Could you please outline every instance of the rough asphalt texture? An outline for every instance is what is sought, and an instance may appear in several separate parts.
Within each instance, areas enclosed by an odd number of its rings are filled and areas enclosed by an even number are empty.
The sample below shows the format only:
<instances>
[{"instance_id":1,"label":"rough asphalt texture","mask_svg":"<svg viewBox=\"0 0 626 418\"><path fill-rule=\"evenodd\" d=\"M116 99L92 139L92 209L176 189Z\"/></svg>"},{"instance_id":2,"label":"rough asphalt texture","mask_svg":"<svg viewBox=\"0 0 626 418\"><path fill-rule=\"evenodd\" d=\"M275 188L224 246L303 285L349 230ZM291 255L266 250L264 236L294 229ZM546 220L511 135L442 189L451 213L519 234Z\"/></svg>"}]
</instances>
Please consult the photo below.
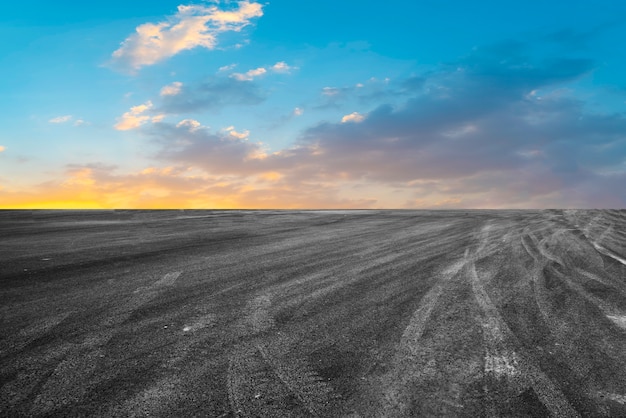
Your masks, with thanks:
<instances>
[{"instance_id":1,"label":"rough asphalt texture","mask_svg":"<svg viewBox=\"0 0 626 418\"><path fill-rule=\"evenodd\" d=\"M350 417L463 416L626 416L626 211L104 211L100 212L2 211L0 217L0 416L168 416L253 417L346 416Z\"/></svg>"}]
</instances>

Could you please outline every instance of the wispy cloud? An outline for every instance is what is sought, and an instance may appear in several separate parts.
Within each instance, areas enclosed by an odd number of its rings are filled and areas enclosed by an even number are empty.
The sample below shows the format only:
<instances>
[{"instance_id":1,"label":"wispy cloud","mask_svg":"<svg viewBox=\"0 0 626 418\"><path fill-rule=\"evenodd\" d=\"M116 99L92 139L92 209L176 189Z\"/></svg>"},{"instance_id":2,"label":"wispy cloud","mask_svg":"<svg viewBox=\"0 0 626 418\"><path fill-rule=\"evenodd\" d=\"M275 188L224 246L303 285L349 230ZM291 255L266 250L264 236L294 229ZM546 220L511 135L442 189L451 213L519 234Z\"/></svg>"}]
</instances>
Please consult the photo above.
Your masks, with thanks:
<instances>
[{"instance_id":1,"label":"wispy cloud","mask_svg":"<svg viewBox=\"0 0 626 418\"><path fill-rule=\"evenodd\" d=\"M201 83L186 85L181 85L177 95L168 95L162 96L162 102L157 111L169 114L177 114L189 112L194 112L202 110L218 110L226 106L233 105L255 105L265 101L265 93L255 82L226 77L213 77Z\"/></svg>"},{"instance_id":2,"label":"wispy cloud","mask_svg":"<svg viewBox=\"0 0 626 418\"><path fill-rule=\"evenodd\" d=\"M286 63L287 62L281 61L279 62L278 62L269 68L274 72L281 73L289 73L293 70L297 70L299 68L297 67L291 66Z\"/></svg>"},{"instance_id":3,"label":"wispy cloud","mask_svg":"<svg viewBox=\"0 0 626 418\"><path fill-rule=\"evenodd\" d=\"M289 74L293 70L297 70L299 67L289 66L285 61L281 61L271 66L261 67L254 69L252 69L244 73L234 73L229 76L241 81L248 81L252 80L256 77L262 76L270 72L284 74ZM220 71L225 67L225 71L231 69L231 66L221 67Z\"/></svg>"},{"instance_id":4,"label":"wispy cloud","mask_svg":"<svg viewBox=\"0 0 626 418\"><path fill-rule=\"evenodd\" d=\"M183 83L177 81L165 86L161 89L160 94L162 96L170 96L179 94L183 85Z\"/></svg>"},{"instance_id":5,"label":"wispy cloud","mask_svg":"<svg viewBox=\"0 0 626 418\"><path fill-rule=\"evenodd\" d=\"M221 66L218 70L218 72L226 72L231 70L235 68L238 65L235 63L227 65L223 66Z\"/></svg>"},{"instance_id":6,"label":"wispy cloud","mask_svg":"<svg viewBox=\"0 0 626 418\"><path fill-rule=\"evenodd\" d=\"M266 69L262 67L258 67L260 68L252 69L250 70L245 73L234 73L229 76L236 79L236 80L243 81L250 81L257 77L261 76L267 73Z\"/></svg>"},{"instance_id":7,"label":"wispy cloud","mask_svg":"<svg viewBox=\"0 0 626 418\"><path fill-rule=\"evenodd\" d=\"M262 4L245 0L237 2L237 8L229 9L224 8L229 2L212 6L196 5L180 5L176 14L168 17L166 21L155 23L146 23L137 27L135 33L127 37L120 47L112 55L113 63L127 69L135 71L145 66L152 65L175 55L183 51L199 47L211 50L217 48L217 38L219 34L231 31L239 32L254 19L263 15Z\"/></svg>"},{"instance_id":8,"label":"wispy cloud","mask_svg":"<svg viewBox=\"0 0 626 418\"><path fill-rule=\"evenodd\" d=\"M341 89L334 87L324 87L322 90L322 95L327 96L335 96L339 95L342 91Z\"/></svg>"},{"instance_id":9,"label":"wispy cloud","mask_svg":"<svg viewBox=\"0 0 626 418\"><path fill-rule=\"evenodd\" d=\"M63 115L65 116L60 116L52 118L47 122L57 124L68 122L72 119L72 115Z\"/></svg>"}]
</instances>

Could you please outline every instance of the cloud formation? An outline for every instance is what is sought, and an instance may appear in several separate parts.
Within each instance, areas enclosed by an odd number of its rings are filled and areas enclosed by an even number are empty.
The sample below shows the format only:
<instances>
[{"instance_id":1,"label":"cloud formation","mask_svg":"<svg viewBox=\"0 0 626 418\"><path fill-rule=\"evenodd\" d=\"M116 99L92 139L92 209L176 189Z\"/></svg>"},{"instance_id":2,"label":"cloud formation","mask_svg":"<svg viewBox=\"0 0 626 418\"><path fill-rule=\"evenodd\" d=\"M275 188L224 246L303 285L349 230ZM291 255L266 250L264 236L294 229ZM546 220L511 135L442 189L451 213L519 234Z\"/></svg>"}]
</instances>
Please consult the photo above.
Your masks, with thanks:
<instances>
[{"instance_id":1,"label":"cloud formation","mask_svg":"<svg viewBox=\"0 0 626 418\"><path fill-rule=\"evenodd\" d=\"M160 94L162 96L170 96L179 94L183 85L183 83L177 81L165 86L161 89Z\"/></svg>"},{"instance_id":2,"label":"cloud formation","mask_svg":"<svg viewBox=\"0 0 626 418\"><path fill-rule=\"evenodd\" d=\"M246 0L237 2L237 8L225 10L220 3L214 6L194 5L179 5L176 15L168 17L166 21L157 23L146 23L137 27L135 33L127 37L121 45L112 55L113 63L127 69L135 71L145 66L152 65L171 57L183 51L199 47L211 50L216 48L218 35L225 32L233 31L238 32L251 23L252 19L260 17L263 13L261 4Z\"/></svg>"},{"instance_id":3,"label":"cloud formation","mask_svg":"<svg viewBox=\"0 0 626 418\"><path fill-rule=\"evenodd\" d=\"M464 58L420 77L410 77L390 87L393 97L408 97L401 103L379 105L367 113L367 118L357 112L345 116L339 123L321 123L306 129L292 148L268 154L260 144L223 138L207 132L172 132L159 124L161 138L184 137L177 147L165 146L159 157L164 160L197 167L209 173L247 177L272 172L281 176L279 182L295 188L300 184L333 184L342 190L342 185L367 184L361 191L379 187L378 193L395 193L406 198L402 205L409 207L617 207L626 205L622 182L626 182L626 116L622 114L603 114L590 112L584 103L560 92L563 86L588 74L593 70L593 62L579 59L557 59L534 61L522 55L523 48L495 46L476 50Z\"/></svg>"},{"instance_id":4,"label":"cloud formation","mask_svg":"<svg viewBox=\"0 0 626 418\"><path fill-rule=\"evenodd\" d=\"M229 135L233 137L241 140L246 139L248 138L250 133L249 130L245 130L241 132L236 131L233 125L228 127L223 130L227 132L228 132Z\"/></svg>"},{"instance_id":5,"label":"cloud formation","mask_svg":"<svg viewBox=\"0 0 626 418\"><path fill-rule=\"evenodd\" d=\"M148 101L143 104L131 107L129 111L124 113L118 120L114 127L117 130L125 131L126 130L136 129L148 122L158 122L165 116L162 114L149 115L149 113L153 106L152 101Z\"/></svg>"},{"instance_id":6,"label":"cloud formation","mask_svg":"<svg viewBox=\"0 0 626 418\"><path fill-rule=\"evenodd\" d=\"M244 73L234 73L229 76L240 81L248 81L252 80L256 77L262 76L270 72L285 74L289 74L293 70L297 70L299 67L294 67L289 65L283 61L281 61L271 66L252 69ZM229 70L235 67L231 65L231 66L220 67L220 72Z\"/></svg>"},{"instance_id":7,"label":"cloud formation","mask_svg":"<svg viewBox=\"0 0 626 418\"><path fill-rule=\"evenodd\" d=\"M353 112L353 113L343 116L341 120L342 123L349 123L347 122L357 123L362 122L365 118L365 116L357 112Z\"/></svg>"},{"instance_id":8,"label":"cloud formation","mask_svg":"<svg viewBox=\"0 0 626 418\"><path fill-rule=\"evenodd\" d=\"M594 61L568 58L533 59L525 55L524 44L510 43L475 49L463 58L420 74L385 82L369 81L349 87L328 88L319 98L348 98L362 114L344 105L330 120L306 127L291 146L274 152L256 140L255 133L229 126L215 132L186 114L236 104L254 104L265 100L264 92L252 80L239 80L222 73L196 85L169 85L177 94L163 94L156 106L149 102L133 107L118 120L117 129L137 129L152 144L154 164L141 171L118 174L115 168L91 164L69 167L61 181L51 182L29 194L16 194L6 190L0 192L0 202L42 203L37 193L46 190L60 201L74 199L99 207L198 207L315 208L326 207L469 208L626 207L626 113L601 113L571 92L572 84L594 71ZM185 114L177 124L163 121L162 114ZM290 117L302 114L296 107Z\"/></svg>"},{"instance_id":9,"label":"cloud formation","mask_svg":"<svg viewBox=\"0 0 626 418\"><path fill-rule=\"evenodd\" d=\"M234 63L232 64L231 64L219 67L218 72L225 72L229 71L233 69L238 65Z\"/></svg>"},{"instance_id":10,"label":"cloud formation","mask_svg":"<svg viewBox=\"0 0 626 418\"><path fill-rule=\"evenodd\" d=\"M260 68L252 69L250 70L245 73L234 73L229 76L240 81L250 81L257 77L264 75L267 71L265 68L259 67Z\"/></svg>"},{"instance_id":11,"label":"cloud formation","mask_svg":"<svg viewBox=\"0 0 626 418\"><path fill-rule=\"evenodd\" d=\"M281 182L281 175L272 171L244 178L219 175L210 175L195 168L182 165L152 166L133 172L120 173L116 166L97 164L68 165L61 179L40 184L28 191L13 191L0 189L0 207L5 208L147 208L151 209L174 208L205 208L209 209L236 208L260 208L264 209L281 208L370 208L377 202L372 199L349 198L342 195L337 187L329 184L303 184L296 187Z\"/></svg>"},{"instance_id":12,"label":"cloud formation","mask_svg":"<svg viewBox=\"0 0 626 418\"><path fill-rule=\"evenodd\" d=\"M65 116L60 116L53 118L48 121L49 123L58 124L67 122L71 120L72 119L72 115L63 115Z\"/></svg>"},{"instance_id":13,"label":"cloud formation","mask_svg":"<svg viewBox=\"0 0 626 418\"><path fill-rule=\"evenodd\" d=\"M212 77L201 83L180 85L177 90L177 94L173 94L162 96L162 102L158 109L159 112L170 114L178 114L190 112L195 112L203 110L218 110L226 106L237 105L255 105L264 101L266 97L264 92L254 81L240 80L234 78Z\"/></svg>"},{"instance_id":14,"label":"cloud formation","mask_svg":"<svg viewBox=\"0 0 626 418\"><path fill-rule=\"evenodd\" d=\"M281 61L279 62L278 62L269 68L274 72L279 73L289 73L293 70L297 70L299 68L288 65L285 61Z\"/></svg>"},{"instance_id":15,"label":"cloud formation","mask_svg":"<svg viewBox=\"0 0 626 418\"><path fill-rule=\"evenodd\" d=\"M156 143L162 147L157 157L167 162L197 167L214 175L243 175L250 174L259 170L258 168L245 168L247 161L263 158L265 154L260 144L246 140L250 132L237 132L234 127L230 126L218 132L213 132L207 127L196 121L187 119L182 121L175 125L167 123L159 123L152 126L146 131Z\"/></svg>"}]
</instances>

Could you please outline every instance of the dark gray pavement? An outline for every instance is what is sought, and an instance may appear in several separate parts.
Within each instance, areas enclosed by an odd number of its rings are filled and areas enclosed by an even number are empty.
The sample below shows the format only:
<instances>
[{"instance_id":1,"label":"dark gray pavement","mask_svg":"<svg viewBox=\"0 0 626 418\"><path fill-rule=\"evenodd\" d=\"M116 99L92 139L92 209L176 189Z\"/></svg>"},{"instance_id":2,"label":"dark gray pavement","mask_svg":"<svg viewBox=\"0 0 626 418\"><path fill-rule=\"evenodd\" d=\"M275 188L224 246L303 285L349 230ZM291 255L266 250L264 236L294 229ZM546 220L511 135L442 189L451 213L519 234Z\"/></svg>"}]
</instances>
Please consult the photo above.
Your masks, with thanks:
<instances>
[{"instance_id":1,"label":"dark gray pavement","mask_svg":"<svg viewBox=\"0 0 626 418\"><path fill-rule=\"evenodd\" d=\"M626 211L0 211L0 416L350 416L626 416Z\"/></svg>"}]
</instances>

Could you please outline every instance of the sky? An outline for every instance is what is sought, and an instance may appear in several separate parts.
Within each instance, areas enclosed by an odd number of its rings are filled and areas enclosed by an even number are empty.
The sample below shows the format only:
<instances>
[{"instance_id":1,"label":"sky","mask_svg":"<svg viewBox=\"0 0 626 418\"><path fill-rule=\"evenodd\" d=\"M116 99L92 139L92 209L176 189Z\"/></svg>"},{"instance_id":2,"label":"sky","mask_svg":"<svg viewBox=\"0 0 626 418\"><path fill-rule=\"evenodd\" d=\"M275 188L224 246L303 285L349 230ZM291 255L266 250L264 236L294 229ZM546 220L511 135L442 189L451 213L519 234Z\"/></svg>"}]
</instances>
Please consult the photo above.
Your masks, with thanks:
<instances>
[{"instance_id":1,"label":"sky","mask_svg":"<svg viewBox=\"0 0 626 418\"><path fill-rule=\"evenodd\" d=\"M626 208L626 3L620 0L571 1L567 2L479 0L299 1L128 1L86 2L40 0L4 4L0 20L0 183L0 208L251 208L264 209L377 208L400 209L511 208Z\"/></svg>"}]
</instances>

